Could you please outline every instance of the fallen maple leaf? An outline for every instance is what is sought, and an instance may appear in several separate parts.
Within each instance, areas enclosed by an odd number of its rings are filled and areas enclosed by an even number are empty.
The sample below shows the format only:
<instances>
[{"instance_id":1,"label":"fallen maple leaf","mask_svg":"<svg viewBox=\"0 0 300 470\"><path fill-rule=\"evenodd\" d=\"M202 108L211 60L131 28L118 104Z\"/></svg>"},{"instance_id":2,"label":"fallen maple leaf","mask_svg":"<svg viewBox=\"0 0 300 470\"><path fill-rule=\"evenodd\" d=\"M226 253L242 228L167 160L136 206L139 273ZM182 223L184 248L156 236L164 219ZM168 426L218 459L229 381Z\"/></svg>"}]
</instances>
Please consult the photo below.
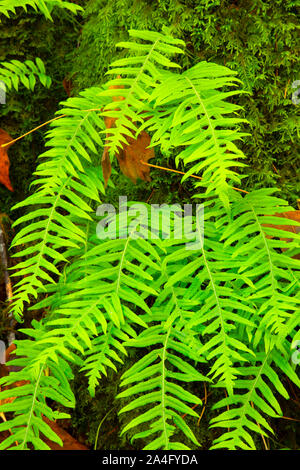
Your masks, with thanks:
<instances>
[{"instance_id":1,"label":"fallen maple leaf","mask_svg":"<svg viewBox=\"0 0 300 470\"><path fill-rule=\"evenodd\" d=\"M131 181L135 184L137 179L139 178L145 181L151 181L150 174L150 168L142 163L141 161L146 162L155 156L153 149L147 147L151 144L151 139L147 132L143 131L138 135L137 139L127 136L126 137L128 144L123 146L116 155L120 168L124 175L131 179ZM108 140L109 132L107 132L106 144L102 156L102 168L105 185L106 186L111 174L111 164L109 154L109 149ZM116 118L106 117L104 119L106 129L112 129L115 125ZM112 101L120 101L125 98L122 96L114 96ZM123 86L112 86L108 88L113 89L124 88ZM121 78L119 75L117 78Z\"/></svg>"},{"instance_id":2,"label":"fallen maple leaf","mask_svg":"<svg viewBox=\"0 0 300 470\"><path fill-rule=\"evenodd\" d=\"M1 183L7 187L10 191L14 191L9 178L9 168L10 164L9 159L7 153L7 151L11 144L4 147L1 146L13 140L11 136L5 131L2 129L0 129L0 183Z\"/></svg>"}]
</instances>

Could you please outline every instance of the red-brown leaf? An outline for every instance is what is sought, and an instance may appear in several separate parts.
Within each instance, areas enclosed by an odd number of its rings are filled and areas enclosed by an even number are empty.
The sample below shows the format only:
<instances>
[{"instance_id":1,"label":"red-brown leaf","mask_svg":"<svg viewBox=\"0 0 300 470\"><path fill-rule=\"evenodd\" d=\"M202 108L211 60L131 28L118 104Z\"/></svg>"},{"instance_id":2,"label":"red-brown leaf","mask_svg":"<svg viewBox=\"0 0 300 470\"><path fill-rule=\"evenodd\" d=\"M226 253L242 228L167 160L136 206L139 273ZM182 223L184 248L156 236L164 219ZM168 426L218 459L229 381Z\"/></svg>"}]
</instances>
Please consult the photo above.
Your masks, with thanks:
<instances>
[{"instance_id":1,"label":"red-brown leaf","mask_svg":"<svg viewBox=\"0 0 300 470\"><path fill-rule=\"evenodd\" d=\"M128 144L123 146L116 155L120 168L124 175L131 179L134 184L138 178L139 178L145 181L151 181L150 174L150 168L147 166L142 164L140 160L146 162L155 156L153 149L146 148L150 145L151 140L150 136L143 130L136 139L126 136ZM111 174L111 164L109 156L109 145L106 145L102 155L102 166L104 181L106 186ZM107 130L114 127L116 118L106 117L104 119L105 125ZM120 101L125 98L121 96L115 96L112 101ZM124 88L122 86L111 86L110 89ZM109 131L105 134L109 137ZM108 139L106 139L106 144L108 144ZM122 78L119 75L118 78Z\"/></svg>"},{"instance_id":2,"label":"red-brown leaf","mask_svg":"<svg viewBox=\"0 0 300 470\"><path fill-rule=\"evenodd\" d=\"M11 136L5 131L2 129L0 129L0 183L6 186L10 191L14 191L9 178L9 170L10 162L7 153L7 151L10 146L11 145L8 145L4 147L1 146L13 140Z\"/></svg>"},{"instance_id":3,"label":"red-brown leaf","mask_svg":"<svg viewBox=\"0 0 300 470\"><path fill-rule=\"evenodd\" d=\"M300 210L296 210L292 211L289 211L281 213L275 213L274 216L283 218L293 220L297 222L300 222ZM267 224L263 224L264 226L269 227L276 228L279 230L284 230L284 231L292 233L296 233L296 234L300 232L300 227L293 225L281 225ZM282 237L279 239L283 240L287 242L290 242L294 239L290 238L282 238ZM296 254L298 255L293 256L293 258L298 259L300 259L300 254ZM274 238L271 236L266 234L267 238ZM282 251L286 251L286 249L282 249Z\"/></svg>"}]
</instances>

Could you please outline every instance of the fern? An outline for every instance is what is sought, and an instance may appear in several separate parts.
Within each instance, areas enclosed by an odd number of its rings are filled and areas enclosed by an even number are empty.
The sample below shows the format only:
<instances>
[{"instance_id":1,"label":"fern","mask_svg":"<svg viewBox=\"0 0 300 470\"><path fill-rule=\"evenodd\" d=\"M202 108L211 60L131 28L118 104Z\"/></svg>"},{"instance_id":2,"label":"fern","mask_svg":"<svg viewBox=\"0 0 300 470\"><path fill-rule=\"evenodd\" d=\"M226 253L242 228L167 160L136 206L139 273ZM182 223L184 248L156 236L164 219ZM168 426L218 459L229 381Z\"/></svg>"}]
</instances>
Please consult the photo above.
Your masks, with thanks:
<instances>
[{"instance_id":1,"label":"fern","mask_svg":"<svg viewBox=\"0 0 300 470\"><path fill-rule=\"evenodd\" d=\"M70 2L62 0L0 0L0 13L8 17L12 14L16 14L16 8L22 8L27 12L28 7L32 7L35 11L39 11L48 19L52 21L51 11L54 7L58 7L69 10L73 13L83 10L80 6Z\"/></svg>"},{"instance_id":2,"label":"fern","mask_svg":"<svg viewBox=\"0 0 300 470\"><path fill-rule=\"evenodd\" d=\"M109 89L103 92L102 95L111 97L114 101L106 106L102 115L116 118L115 127L110 130L110 134L107 138L111 155L115 155L122 146L127 143L126 136L133 137L138 134L138 130L137 123L143 124L145 113L149 110L146 105L152 91L161 80L165 72L162 67L174 68L179 67L176 63L171 61L167 56L184 53L180 47L184 45L183 41L175 39L168 35L154 32L130 30L129 35L134 38L142 40L147 43L129 42L122 42L117 44L117 46L129 49L131 56L111 63L111 69L106 73L116 75L121 75L122 79L115 79L108 82ZM119 89L121 85L124 89Z\"/></svg>"},{"instance_id":3,"label":"fern","mask_svg":"<svg viewBox=\"0 0 300 470\"><path fill-rule=\"evenodd\" d=\"M183 42L172 38L167 30L162 33L130 30L132 41L118 44L129 50L129 56L113 62L108 74L121 75L101 88L93 87L64 102L46 137L46 146L50 148L41 155L33 183L34 193L15 207L25 207L28 211L13 224L21 227L11 245L24 247L17 255L25 258L16 265L14 276L22 277L15 286L11 312L20 320L25 305L31 304L30 309L46 309L47 316L21 332L32 338L18 341L15 364L24 369L0 380L0 385L9 385L18 380L29 381L19 388L0 392L0 398L17 397L12 403L1 405L0 411L15 411L14 418L0 425L0 431L12 429L12 435L1 443L1 448L45 449L41 434L59 442L41 418L43 414L50 419L65 416L51 410L47 403L47 397L64 406L74 407L74 397L70 387L72 375L69 363L78 365L87 378L92 397L100 380L110 370L119 371L130 348L141 348L147 352L122 374L119 397L127 421L122 432L132 439L141 439L145 449L187 449L186 438L192 449L201 444L190 424L182 416L198 417L192 406L203 402L188 389L193 382L208 382L211 387L225 389L228 395L212 408L217 411L227 407L211 420L211 426L225 431L212 443L212 449L255 449L254 433L266 436L272 433L271 419L282 415L277 395L289 398L283 384L285 375L299 387L299 380L289 360L291 339L299 338L299 261L292 256L299 253L299 234L289 234L292 242L283 241L287 233L274 227L285 222L273 214L292 209L276 195L277 189L260 189L241 196L232 186L242 183L236 169L244 165L240 160L246 158L234 143L246 135L239 130L238 106L229 101L240 91L230 89L240 83L231 70L222 66L201 62L189 70L179 73L169 57L182 52ZM156 146L163 152L174 150L187 171L184 179L193 173L203 178L195 187L195 199L203 201L205 229L202 233L198 214L189 218L198 244L191 251L185 247L190 238L177 233L175 225L162 215L162 228L171 235L168 239L149 230L149 206L144 204L145 216L135 219L134 204L111 220L119 225L117 233L110 240L97 236L97 227L110 219L97 216L97 205L105 193L98 157L106 144L113 159L126 143L126 137L137 137L144 128L151 134L151 146ZM115 125L105 143L99 136L106 132L103 117L115 118ZM113 223L106 232L107 238L113 233Z\"/></svg>"},{"instance_id":4,"label":"fern","mask_svg":"<svg viewBox=\"0 0 300 470\"><path fill-rule=\"evenodd\" d=\"M15 450L21 450L33 448L46 450L50 448L43 441L40 436L40 432L53 441L62 445L61 439L55 434L47 423L43 419L43 415L52 420L59 418L65 418L69 416L65 413L54 411L47 405L47 398L52 399L64 406L73 407L75 406L74 396L70 388L69 381L73 377L71 369L66 361L62 357L57 361L39 359L37 367L31 367L24 357L18 357L11 363L22 368L22 372L13 372L7 377L0 379L0 386L4 383L11 385L17 380L23 380L23 383L13 391L15 399L14 402L0 405L3 412L14 411L15 413L14 417L10 422L12 435L0 444L0 449L4 449L8 447ZM19 351L27 358L36 359L38 355L42 352L44 348L43 344L33 346L33 342L29 340L23 340L20 345L16 342ZM40 334L40 325L37 325L36 330L30 329L29 334L35 338ZM11 389L1 391L1 399L5 399L11 396ZM0 432L7 429L7 424L4 422L0 424ZM52 376L45 375L45 371L48 366ZM75 356L68 353L68 361Z\"/></svg>"},{"instance_id":5,"label":"fern","mask_svg":"<svg viewBox=\"0 0 300 470\"><path fill-rule=\"evenodd\" d=\"M38 187L34 194L13 207L18 208L39 204L39 208L33 210L16 221L15 225L29 221L32 222L22 229L15 238L12 246L24 245L31 239L31 245L19 254L31 257L18 265L18 272L12 275L24 276L16 285L14 301L12 307L12 311L18 318L22 313L24 302L30 303L29 295L37 296L37 289L43 286L42 280L54 283L54 276L61 275L55 264L66 261L62 251L71 247L78 248L84 241L84 230L80 227L93 218L89 214L93 210L87 201L92 200L99 201L99 191L103 192L103 185L101 179L95 174L89 171L93 166L88 152L97 153L95 145L102 142L95 129L104 127L98 116L99 100L90 100L91 90L83 93L80 98L72 98L67 101L69 108L65 108L59 113L67 115L52 123L55 130L48 133L48 145L53 147L39 157L48 158L46 162L40 164L35 173L37 177L33 184ZM68 213L70 217L64 217L64 210Z\"/></svg>"},{"instance_id":6,"label":"fern","mask_svg":"<svg viewBox=\"0 0 300 470\"><path fill-rule=\"evenodd\" d=\"M129 342L129 346L138 347L152 346L152 351L146 355L122 376L121 386L131 385L126 390L119 394L118 398L130 397L140 393L140 397L133 399L128 405L122 408L121 412L127 412L147 407L147 411L142 412L125 426L122 432L126 432L132 428L148 423L146 430L134 434L134 439L147 438L154 435L154 439L144 447L144 450L151 450L161 448L168 450L176 450L189 449L182 443L171 439L177 428L185 434L194 444L199 445L197 440L192 431L182 418L183 413L191 416L198 417L197 413L191 408L191 404L202 404L200 399L186 390L175 382L182 381L198 381L207 380L186 359L199 362L199 357L193 353L192 349L184 344L183 340L184 336L171 325L166 329L160 321L159 324L149 327L136 339ZM155 315L150 319L155 320Z\"/></svg>"},{"instance_id":7,"label":"fern","mask_svg":"<svg viewBox=\"0 0 300 470\"><path fill-rule=\"evenodd\" d=\"M232 393L236 374L234 363L243 359L245 352L250 352L246 345L233 333L239 325L256 326L245 317L244 313L252 313L252 309L244 300L242 296L232 292L224 283L225 278L227 282L235 283L239 276L234 269L237 264L236 260L231 260L230 252L227 251L226 267L221 272L217 261L223 250L223 245L212 237L213 228L206 224L207 237L204 241L203 247L190 262L182 264L182 260L187 251L185 248L178 251L174 250L170 257L176 262L177 266L175 273L170 278L167 284L176 290L178 281L184 279L187 273L197 282L199 286L207 283L205 299L202 294L198 301L199 310L196 315L189 319L188 325L198 328L203 325L202 336L209 335L211 339L199 350L199 354L205 354L208 359L215 359L210 372L215 380L217 377L225 383L228 393ZM181 266L178 266L177 259L181 259ZM212 332L216 333L211 337Z\"/></svg>"},{"instance_id":8,"label":"fern","mask_svg":"<svg viewBox=\"0 0 300 470\"><path fill-rule=\"evenodd\" d=\"M226 448L230 450L236 450L237 448L245 450L255 450L255 445L252 437L250 431L266 436L273 433L272 429L269 424L264 415L274 418L282 417L282 412L278 401L274 393L275 391L286 399L290 398L278 375L275 368L279 368L286 375L298 386L300 385L299 379L288 362L288 358L284 359L280 353L274 350L267 352L257 352L254 362L251 357L251 366L245 367L239 367L238 371L239 375L242 379L237 380L235 384L237 391L244 389L244 394L237 393L218 402L213 408L231 407L231 409L222 413L211 421L212 427L216 427L229 428L230 430L223 433L220 437L216 439L212 449Z\"/></svg>"},{"instance_id":9,"label":"fern","mask_svg":"<svg viewBox=\"0 0 300 470\"><path fill-rule=\"evenodd\" d=\"M255 332L254 341L254 346L258 345L263 337L266 350L273 346L274 341L278 344L278 334L283 339L281 332L288 320L296 316L299 311L298 285L296 281L298 276L299 262L292 257L299 251L299 242L300 238L297 233L290 233L291 243L284 240L278 240L277 236L286 237L285 231L272 227L272 225L285 225L284 219L274 216L274 212L279 213L288 210L292 210L285 201L273 196L274 189L263 189L252 192L233 204L232 208L234 220L223 232L226 248L234 243L233 259L239 256L245 257L240 265L239 272L247 272L247 277L255 284L255 288L249 295L249 300L256 305L256 315L259 321L259 325ZM288 250L283 253L279 250ZM271 225L267 228L265 224ZM288 295L285 294L288 288ZM300 225L295 222L295 226Z\"/></svg>"},{"instance_id":10,"label":"fern","mask_svg":"<svg viewBox=\"0 0 300 470\"><path fill-rule=\"evenodd\" d=\"M177 164L181 159L189 168L182 181L192 174L202 173L203 181L195 185L205 187L207 195L216 191L226 207L229 207L228 190L228 183L232 181L240 185L240 177L230 168L245 166L239 160L245 157L233 142L248 134L238 132L237 125L245 121L237 117L227 117L237 112L240 107L225 100L227 98L241 93L241 90L223 91L224 87L236 86L240 82L234 75L236 73L225 67L205 62L200 62L179 76L171 75L153 91L151 98L154 102L155 115L147 124L154 133L153 138L153 144L159 144L163 132L164 149L169 150L175 147L186 147L183 151L179 152L176 158Z\"/></svg>"},{"instance_id":11,"label":"fern","mask_svg":"<svg viewBox=\"0 0 300 470\"><path fill-rule=\"evenodd\" d=\"M43 85L49 88L51 85L51 78L46 75L45 68L43 63L40 58L35 58L35 64L32 60L27 60L23 63L17 60L13 60L9 62L0 62L0 80L5 84L8 89L14 88L17 92L21 82L27 89L33 91L36 83L36 76Z\"/></svg>"}]
</instances>

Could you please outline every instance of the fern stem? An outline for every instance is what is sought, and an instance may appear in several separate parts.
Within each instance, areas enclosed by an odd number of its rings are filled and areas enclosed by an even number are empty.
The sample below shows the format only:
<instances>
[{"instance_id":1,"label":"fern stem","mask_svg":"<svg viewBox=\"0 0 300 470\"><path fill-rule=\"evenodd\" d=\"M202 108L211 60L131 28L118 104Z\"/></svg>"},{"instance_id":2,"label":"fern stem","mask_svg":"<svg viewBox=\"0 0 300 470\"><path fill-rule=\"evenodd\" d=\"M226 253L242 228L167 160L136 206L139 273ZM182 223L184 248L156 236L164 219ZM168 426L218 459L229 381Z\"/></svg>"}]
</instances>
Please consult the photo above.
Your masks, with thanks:
<instances>
[{"instance_id":1,"label":"fern stem","mask_svg":"<svg viewBox=\"0 0 300 470\"><path fill-rule=\"evenodd\" d=\"M36 127L24 134L6 143L1 145L0 147L4 148L5 147L9 145L11 145L15 142L23 138L33 132L50 123L63 117L69 116L65 114L62 115L58 116L47 121ZM94 109L81 110L84 112L95 111L102 111L102 109L100 108L96 108Z\"/></svg>"},{"instance_id":2,"label":"fern stem","mask_svg":"<svg viewBox=\"0 0 300 470\"><path fill-rule=\"evenodd\" d=\"M40 371L38 376L36 380L33 397L32 398L32 404L30 410L28 419L25 433L23 441L21 445L21 449L24 450L26 445L27 439L26 440L30 427L30 425L32 418L34 410L34 407L36 399L38 389L43 371L45 365L45 361L44 364L40 367Z\"/></svg>"},{"instance_id":3,"label":"fern stem","mask_svg":"<svg viewBox=\"0 0 300 470\"><path fill-rule=\"evenodd\" d=\"M163 427L164 431L165 439L167 443L166 448L167 451L169 442L167 428L166 430L167 418L165 412L166 407L165 404L165 379L166 381L165 366L166 356L168 340L171 332L172 325L170 325L166 337L165 342L163 346L162 365L162 387L161 391L162 401L161 400L162 407L162 411Z\"/></svg>"},{"instance_id":4,"label":"fern stem","mask_svg":"<svg viewBox=\"0 0 300 470\"><path fill-rule=\"evenodd\" d=\"M94 450L97 450L97 446L98 440L100 429L103 423L108 416L115 408L114 407L110 409L105 415L100 422L99 426L98 426L96 435L95 439Z\"/></svg>"}]
</instances>

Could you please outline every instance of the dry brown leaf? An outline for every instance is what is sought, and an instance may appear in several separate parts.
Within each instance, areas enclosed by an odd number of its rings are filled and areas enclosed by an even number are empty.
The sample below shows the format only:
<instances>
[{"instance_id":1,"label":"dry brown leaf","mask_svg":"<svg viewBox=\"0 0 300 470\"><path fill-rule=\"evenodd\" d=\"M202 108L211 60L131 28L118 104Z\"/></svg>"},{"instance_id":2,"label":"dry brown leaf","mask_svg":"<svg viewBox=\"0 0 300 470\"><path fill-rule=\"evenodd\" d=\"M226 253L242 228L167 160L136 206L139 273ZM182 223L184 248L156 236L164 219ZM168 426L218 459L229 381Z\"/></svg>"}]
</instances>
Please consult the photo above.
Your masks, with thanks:
<instances>
[{"instance_id":1,"label":"dry brown leaf","mask_svg":"<svg viewBox=\"0 0 300 470\"><path fill-rule=\"evenodd\" d=\"M11 344L6 350L6 365L2 364L1 371L2 372L3 376L7 375L11 372L15 372L21 369L20 368L20 367L13 366L9 364L10 360L14 359L15 353L13 352L17 349L15 344ZM17 381L10 385L3 388L4 389L12 389L26 384L30 382L28 381L20 380L22 381ZM14 401L15 397L10 397L6 399L5 398L2 402L0 399L0 404L3 403L9 403L13 401Z\"/></svg>"},{"instance_id":2,"label":"dry brown leaf","mask_svg":"<svg viewBox=\"0 0 300 470\"><path fill-rule=\"evenodd\" d=\"M120 168L124 175L131 179L135 183L138 178L145 181L151 181L150 174L150 168L142 163L141 161L146 162L155 156L153 148L146 148L151 144L151 139L149 135L143 130L139 135L137 139L134 139L130 137L127 138L128 144L117 156Z\"/></svg>"},{"instance_id":3,"label":"dry brown leaf","mask_svg":"<svg viewBox=\"0 0 300 470\"><path fill-rule=\"evenodd\" d=\"M7 153L7 151L10 146L11 145L8 145L4 147L1 146L13 140L11 136L5 131L2 129L0 129L0 183L1 183L7 187L10 191L14 191L9 178L9 168L10 164L9 159Z\"/></svg>"},{"instance_id":4,"label":"dry brown leaf","mask_svg":"<svg viewBox=\"0 0 300 470\"><path fill-rule=\"evenodd\" d=\"M62 83L63 85L63 87L65 91L68 96L69 97L70 97L73 86L72 81L66 78L64 78Z\"/></svg>"},{"instance_id":5,"label":"dry brown leaf","mask_svg":"<svg viewBox=\"0 0 300 470\"><path fill-rule=\"evenodd\" d=\"M143 131L138 135L137 139L127 136L126 137L128 144L123 146L116 155L120 168L124 175L131 179L131 181L135 184L137 179L139 178L145 181L151 181L150 174L150 168L142 163L140 161L146 162L155 156L153 149L147 148L150 145L151 139L147 132ZM102 168L105 185L106 186L111 174L111 164L109 154L109 150L108 139L106 139L106 144L102 156ZM114 128L116 118L106 117L104 119L106 129ZM114 96L112 101L120 101L125 98L122 96ZM122 86L111 86L110 89L125 88ZM109 137L109 131L105 134ZM119 75L117 78L121 78Z\"/></svg>"},{"instance_id":6,"label":"dry brown leaf","mask_svg":"<svg viewBox=\"0 0 300 470\"><path fill-rule=\"evenodd\" d=\"M21 369L19 368L21 367L11 366L10 367L9 361L13 359L14 359L14 352L16 348L15 344L11 344L8 349L7 347L6 354L6 364L1 364L1 370L0 374L2 374L2 376L9 375L10 372L14 372ZM16 387L24 385L30 382L22 380L21 381L17 381L10 385L3 388L4 389L13 389ZM13 401L14 401L15 397L10 397L6 399L5 398L2 402L0 399L0 404L3 403L9 403Z\"/></svg>"},{"instance_id":7,"label":"dry brown leaf","mask_svg":"<svg viewBox=\"0 0 300 470\"><path fill-rule=\"evenodd\" d=\"M105 147L103 151L102 158L101 162L103 175L105 186L106 188L109 179L111 175L111 163L109 153L109 148L107 147Z\"/></svg>"},{"instance_id":8,"label":"dry brown leaf","mask_svg":"<svg viewBox=\"0 0 300 470\"><path fill-rule=\"evenodd\" d=\"M51 450L89 450L88 447L78 441L74 438L64 429L55 422L50 421L47 417L43 416L43 421L47 423L55 433L59 436L63 443L63 447L47 438L43 436L43 441L49 446Z\"/></svg>"},{"instance_id":9,"label":"dry brown leaf","mask_svg":"<svg viewBox=\"0 0 300 470\"><path fill-rule=\"evenodd\" d=\"M11 371L17 369L12 366L9 366L9 360L13 359L13 352L16 348L16 347L13 343L6 351L6 364L0 364L0 377L8 376ZM0 385L0 391L3 390L12 389L16 387L24 385L30 382L26 381L17 381L12 384L13 385L3 387L3 389ZM3 405L7 403L11 403L14 401L15 397L11 397L4 399L0 400L0 405ZM6 421L5 413L1 412L0 413L0 418L2 418L4 422L5 421ZM12 434L11 430L8 431Z\"/></svg>"},{"instance_id":10,"label":"dry brown leaf","mask_svg":"<svg viewBox=\"0 0 300 470\"><path fill-rule=\"evenodd\" d=\"M281 213L275 213L274 216L275 216L288 219L293 220L297 222L300 222L300 210L295 210L293 211L289 211ZM291 233L300 233L300 227L298 227L294 225L282 225L266 224L262 224L265 226L279 229L280 230L284 230ZM294 239L290 238L279 238L282 240L288 242L290 242ZM298 259L300 259L300 254L298 254L293 257L293 258ZM274 238L271 236L266 234L267 238ZM286 249L281 250L286 252Z\"/></svg>"},{"instance_id":11,"label":"dry brown leaf","mask_svg":"<svg viewBox=\"0 0 300 470\"><path fill-rule=\"evenodd\" d=\"M51 421L43 415L43 419L51 428L61 439L63 443L63 447L62 447L55 443L44 437L43 440L46 444L48 444L51 450L88 450L88 447L80 443L75 439L66 431L62 428L56 423ZM9 363L10 360L14 359L14 352L16 348L16 344L11 344L6 350L6 364L0 364L0 377L7 376L10 372L18 370L19 368L14 366L10 366ZM30 382L26 381L22 381L16 381L11 385L3 388L3 390L12 389L16 387L24 385ZM13 402L16 397L8 397L10 398L0 400L0 405ZM5 413L0 413L0 417L5 421L6 421Z\"/></svg>"}]
</instances>

